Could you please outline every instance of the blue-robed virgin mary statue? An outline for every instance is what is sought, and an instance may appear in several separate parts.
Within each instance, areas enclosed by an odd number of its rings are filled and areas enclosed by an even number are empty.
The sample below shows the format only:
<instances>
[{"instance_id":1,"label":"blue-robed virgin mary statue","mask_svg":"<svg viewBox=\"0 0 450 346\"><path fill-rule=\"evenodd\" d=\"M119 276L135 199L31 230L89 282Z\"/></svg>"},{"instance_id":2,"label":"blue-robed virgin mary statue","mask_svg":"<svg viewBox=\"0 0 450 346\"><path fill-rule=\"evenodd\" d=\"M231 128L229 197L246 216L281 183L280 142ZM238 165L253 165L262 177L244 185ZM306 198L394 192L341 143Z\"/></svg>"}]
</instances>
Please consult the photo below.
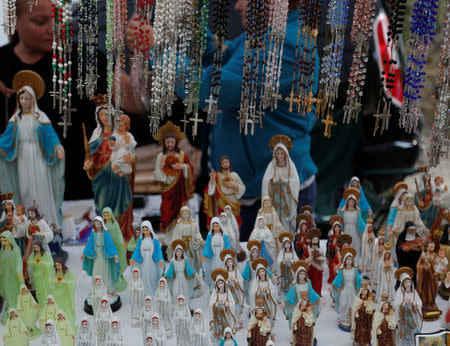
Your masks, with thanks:
<instances>
[{"instance_id":1,"label":"blue-robed virgin mary statue","mask_svg":"<svg viewBox=\"0 0 450 346\"><path fill-rule=\"evenodd\" d=\"M54 224L57 228L61 228L62 218L61 207L64 195L65 184L64 175L65 169L64 150L56 133L47 115L38 108L37 101L45 91L45 84L39 75L31 71L21 71L14 78L13 85L17 93L17 104L15 114L10 118L7 128L0 138L0 190L4 193L14 192L14 201L16 205L21 204L28 208L33 206L34 201L38 201L40 210L49 225Z\"/></svg>"}]
</instances>

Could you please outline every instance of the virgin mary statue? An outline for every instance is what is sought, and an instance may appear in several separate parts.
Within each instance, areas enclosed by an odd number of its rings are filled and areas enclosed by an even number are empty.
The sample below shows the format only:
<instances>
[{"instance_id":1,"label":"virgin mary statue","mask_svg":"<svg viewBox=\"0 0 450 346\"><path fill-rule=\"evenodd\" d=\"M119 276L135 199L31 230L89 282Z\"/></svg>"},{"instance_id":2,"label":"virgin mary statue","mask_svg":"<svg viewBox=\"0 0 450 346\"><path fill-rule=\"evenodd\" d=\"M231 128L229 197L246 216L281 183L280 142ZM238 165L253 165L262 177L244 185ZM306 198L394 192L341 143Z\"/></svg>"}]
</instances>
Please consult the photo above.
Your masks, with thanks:
<instances>
[{"instance_id":1,"label":"virgin mary statue","mask_svg":"<svg viewBox=\"0 0 450 346\"><path fill-rule=\"evenodd\" d=\"M64 173L65 169L64 150L56 133L47 115L38 108L37 101L43 94L45 90L45 83L39 75L31 71L21 71L14 77L13 86L17 94L17 100L16 111L10 119L7 128L0 138L0 191L5 192L14 192L14 201L16 205L21 204L28 208L32 206L34 201L39 201L39 206L48 224L60 228L62 221L61 205L63 200L65 186Z\"/></svg>"}]
</instances>

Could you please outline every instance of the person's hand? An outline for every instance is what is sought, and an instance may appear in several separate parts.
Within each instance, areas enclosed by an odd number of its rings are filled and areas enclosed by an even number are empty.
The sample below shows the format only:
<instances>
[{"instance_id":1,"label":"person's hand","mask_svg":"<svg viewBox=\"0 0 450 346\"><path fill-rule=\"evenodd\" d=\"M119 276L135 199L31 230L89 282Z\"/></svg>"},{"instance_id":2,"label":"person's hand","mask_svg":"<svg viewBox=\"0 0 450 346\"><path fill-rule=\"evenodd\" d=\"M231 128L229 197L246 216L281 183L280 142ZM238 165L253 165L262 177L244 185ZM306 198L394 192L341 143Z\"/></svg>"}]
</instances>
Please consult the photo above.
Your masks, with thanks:
<instances>
[{"instance_id":1,"label":"person's hand","mask_svg":"<svg viewBox=\"0 0 450 346\"><path fill-rule=\"evenodd\" d=\"M211 183L213 183L214 182L216 177L216 173L214 169L213 168L209 174L209 178Z\"/></svg>"},{"instance_id":2,"label":"person's hand","mask_svg":"<svg viewBox=\"0 0 450 346\"><path fill-rule=\"evenodd\" d=\"M124 155L124 159L126 163L134 163L135 159L136 159L136 155L129 154L125 154L127 155Z\"/></svg>"},{"instance_id":3,"label":"person's hand","mask_svg":"<svg viewBox=\"0 0 450 346\"><path fill-rule=\"evenodd\" d=\"M126 39L127 47L132 54L136 47L136 43L139 44L137 45L143 44L147 45L149 49L154 45L154 41L153 28L148 22L144 22L140 23L138 17L135 12L130 19L127 26L126 31ZM142 38L138 36L137 41L137 43L135 38L135 33L138 29L138 25L143 32L143 36Z\"/></svg>"},{"instance_id":4,"label":"person's hand","mask_svg":"<svg viewBox=\"0 0 450 346\"><path fill-rule=\"evenodd\" d=\"M118 255L114 255L114 259L115 263L118 263L119 261Z\"/></svg>"},{"instance_id":5,"label":"person's hand","mask_svg":"<svg viewBox=\"0 0 450 346\"><path fill-rule=\"evenodd\" d=\"M64 149L61 147L59 147L56 151L57 155L59 159L63 159L64 157Z\"/></svg>"},{"instance_id":6,"label":"person's hand","mask_svg":"<svg viewBox=\"0 0 450 346\"><path fill-rule=\"evenodd\" d=\"M93 164L92 160L88 159L90 160L85 160L83 166L83 170L88 171L92 169L93 165Z\"/></svg>"},{"instance_id":7,"label":"person's hand","mask_svg":"<svg viewBox=\"0 0 450 346\"><path fill-rule=\"evenodd\" d=\"M0 83L0 93L4 95L6 98L10 98L11 96L15 94L15 90L7 87L6 86L1 80Z\"/></svg>"}]
</instances>

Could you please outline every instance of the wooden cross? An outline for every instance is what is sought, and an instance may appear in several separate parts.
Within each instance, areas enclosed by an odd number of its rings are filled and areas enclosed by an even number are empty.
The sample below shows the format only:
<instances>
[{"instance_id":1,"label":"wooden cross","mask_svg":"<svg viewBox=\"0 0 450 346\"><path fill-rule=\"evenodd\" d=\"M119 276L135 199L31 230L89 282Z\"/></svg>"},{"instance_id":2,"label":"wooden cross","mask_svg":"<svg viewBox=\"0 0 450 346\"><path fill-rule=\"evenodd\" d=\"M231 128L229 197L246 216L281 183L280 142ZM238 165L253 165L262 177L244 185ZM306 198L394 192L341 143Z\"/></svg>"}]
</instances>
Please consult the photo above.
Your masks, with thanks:
<instances>
[{"instance_id":1,"label":"wooden cross","mask_svg":"<svg viewBox=\"0 0 450 346\"><path fill-rule=\"evenodd\" d=\"M192 121L194 123L192 129L192 135L194 138L197 134L198 123L201 122L203 122L203 119L199 118L198 117L198 111L196 111L195 114L196 115L188 120Z\"/></svg>"},{"instance_id":2,"label":"wooden cross","mask_svg":"<svg viewBox=\"0 0 450 346\"><path fill-rule=\"evenodd\" d=\"M375 136L379 128L379 122L382 117L382 114L378 113L374 114L373 113L373 117L375 118L375 123L374 127L373 136Z\"/></svg>"},{"instance_id":3,"label":"wooden cross","mask_svg":"<svg viewBox=\"0 0 450 346\"><path fill-rule=\"evenodd\" d=\"M331 130L332 126L336 126L337 124L333 119L332 115L328 112L326 119L322 119L321 122L325 124L324 134L327 138L331 138Z\"/></svg>"},{"instance_id":4,"label":"wooden cross","mask_svg":"<svg viewBox=\"0 0 450 346\"><path fill-rule=\"evenodd\" d=\"M297 102L300 100L296 97L294 97L294 92L292 89L291 92L288 97L285 98L285 101L289 102L289 112L293 112L293 103Z\"/></svg>"},{"instance_id":5,"label":"wooden cross","mask_svg":"<svg viewBox=\"0 0 450 346\"><path fill-rule=\"evenodd\" d=\"M312 104L318 101L315 97L314 99L313 96L312 90L310 90L308 96L302 99L302 103L305 107L306 105L306 113L304 107L303 110L302 115L304 115L307 113L310 113L312 109Z\"/></svg>"}]
</instances>

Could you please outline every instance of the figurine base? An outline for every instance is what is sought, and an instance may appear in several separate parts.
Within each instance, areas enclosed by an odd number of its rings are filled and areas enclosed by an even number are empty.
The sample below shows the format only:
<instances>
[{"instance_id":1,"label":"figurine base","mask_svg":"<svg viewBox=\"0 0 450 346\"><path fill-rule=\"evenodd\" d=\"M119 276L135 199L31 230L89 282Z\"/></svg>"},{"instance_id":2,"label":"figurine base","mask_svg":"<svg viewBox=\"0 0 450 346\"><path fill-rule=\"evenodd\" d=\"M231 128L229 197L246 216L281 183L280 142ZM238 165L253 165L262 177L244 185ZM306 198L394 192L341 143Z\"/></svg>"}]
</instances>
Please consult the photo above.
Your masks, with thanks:
<instances>
[{"instance_id":1,"label":"figurine base","mask_svg":"<svg viewBox=\"0 0 450 346\"><path fill-rule=\"evenodd\" d=\"M351 332L351 326L345 327L344 325L340 324L338 324L338 328L345 332Z\"/></svg>"},{"instance_id":2,"label":"figurine base","mask_svg":"<svg viewBox=\"0 0 450 346\"><path fill-rule=\"evenodd\" d=\"M120 309L122 305L121 299L119 295L117 295L117 298L115 302L110 305L111 309L113 313ZM87 297L84 302L84 310L87 314L92 315L93 315L93 309L91 304L89 303Z\"/></svg>"},{"instance_id":3,"label":"figurine base","mask_svg":"<svg viewBox=\"0 0 450 346\"><path fill-rule=\"evenodd\" d=\"M442 313L442 311L438 310L434 310L436 311L426 311L428 312L423 311L423 320L429 322L435 321L439 319Z\"/></svg>"}]
</instances>

